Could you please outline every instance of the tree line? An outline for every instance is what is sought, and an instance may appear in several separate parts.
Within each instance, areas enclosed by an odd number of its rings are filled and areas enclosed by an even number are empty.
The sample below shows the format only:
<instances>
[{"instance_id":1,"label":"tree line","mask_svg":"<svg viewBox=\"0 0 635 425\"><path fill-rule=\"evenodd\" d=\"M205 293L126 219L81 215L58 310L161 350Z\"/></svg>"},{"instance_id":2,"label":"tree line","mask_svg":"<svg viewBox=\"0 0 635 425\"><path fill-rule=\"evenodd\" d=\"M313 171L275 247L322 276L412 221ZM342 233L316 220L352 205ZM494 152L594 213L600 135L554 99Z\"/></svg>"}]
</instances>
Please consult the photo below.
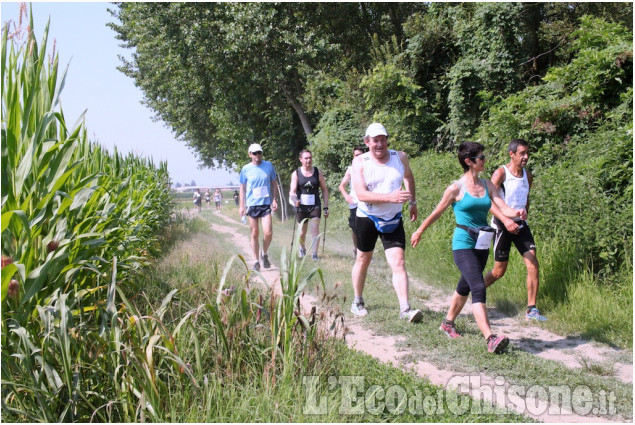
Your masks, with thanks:
<instances>
[{"instance_id":1,"label":"tree line","mask_svg":"<svg viewBox=\"0 0 635 425\"><path fill-rule=\"evenodd\" d=\"M360 142L366 124L380 120L390 132L390 146L417 157L428 151L452 151L463 140L480 140L488 150L490 171L504 160L504 148L511 138L525 138L531 143L533 174L557 181L579 175L588 191L600 191L605 208L600 211L622 221L618 226L611 221L610 236L598 230L591 235L577 229L596 246L593 257L600 267L623 262L632 243L632 39L633 3L515 3L115 3L112 27L124 46L133 50L132 59L122 59L120 70L135 81L145 95L144 103L197 153L204 165L234 167L246 163L246 146L255 141L263 144L267 157L285 179L296 166L298 151L309 146L322 169L328 170L328 184L334 188L350 160L353 145ZM544 196L544 205L558 209L558 196Z\"/></svg>"}]
</instances>

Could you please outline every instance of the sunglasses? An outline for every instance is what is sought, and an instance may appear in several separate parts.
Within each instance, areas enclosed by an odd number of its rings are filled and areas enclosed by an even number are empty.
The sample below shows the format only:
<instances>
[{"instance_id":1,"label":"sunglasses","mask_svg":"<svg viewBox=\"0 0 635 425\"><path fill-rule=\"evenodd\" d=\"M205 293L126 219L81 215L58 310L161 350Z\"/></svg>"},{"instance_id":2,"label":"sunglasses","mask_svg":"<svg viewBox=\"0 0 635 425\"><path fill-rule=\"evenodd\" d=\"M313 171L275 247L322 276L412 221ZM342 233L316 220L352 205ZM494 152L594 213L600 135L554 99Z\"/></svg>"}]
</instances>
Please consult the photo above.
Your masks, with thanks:
<instances>
[{"instance_id":1,"label":"sunglasses","mask_svg":"<svg viewBox=\"0 0 635 425\"><path fill-rule=\"evenodd\" d=\"M486 157L484 156L486 155L482 155L478 156L470 157L470 159L474 160L476 159L480 159L484 161Z\"/></svg>"},{"instance_id":2,"label":"sunglasses","mask_svg":"<svg viewBox=\"0 0 635 425\"><path fill-rule=\"evenodd\" d=\"M252 152L253 155L262 155L263 152L261 151L255 151L257 152Z\"/></svg>"}]
</instances>

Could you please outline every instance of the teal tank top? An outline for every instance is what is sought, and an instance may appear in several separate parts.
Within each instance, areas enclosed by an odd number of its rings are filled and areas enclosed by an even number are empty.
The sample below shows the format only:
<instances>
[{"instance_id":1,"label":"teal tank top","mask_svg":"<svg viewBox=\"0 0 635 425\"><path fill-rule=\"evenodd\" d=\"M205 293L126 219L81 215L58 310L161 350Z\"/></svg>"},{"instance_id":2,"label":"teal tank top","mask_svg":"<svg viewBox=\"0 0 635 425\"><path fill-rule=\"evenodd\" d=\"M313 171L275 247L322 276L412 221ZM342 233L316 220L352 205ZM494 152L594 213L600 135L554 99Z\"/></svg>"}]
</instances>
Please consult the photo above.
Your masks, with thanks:
<instances>
[{"instance_id":1,"label":"teal tank top","mask_svg":"<svg viewBox=\"0 0 635 425\"><path fill-rule=\"evenodd\" d=\"M462 182L458 182L464 194L461 200L452 204L455 217L456 223L470 227L475 227L488 225L487 220L487 215L491 206L491 202L485 180L481 179L485 189L485 196L478 198L471 196L464 187ZM476 243L466 230L456 227L453 234L452 245L452 250L465 249L474 249Z\"/></svg>"}]
</instances>

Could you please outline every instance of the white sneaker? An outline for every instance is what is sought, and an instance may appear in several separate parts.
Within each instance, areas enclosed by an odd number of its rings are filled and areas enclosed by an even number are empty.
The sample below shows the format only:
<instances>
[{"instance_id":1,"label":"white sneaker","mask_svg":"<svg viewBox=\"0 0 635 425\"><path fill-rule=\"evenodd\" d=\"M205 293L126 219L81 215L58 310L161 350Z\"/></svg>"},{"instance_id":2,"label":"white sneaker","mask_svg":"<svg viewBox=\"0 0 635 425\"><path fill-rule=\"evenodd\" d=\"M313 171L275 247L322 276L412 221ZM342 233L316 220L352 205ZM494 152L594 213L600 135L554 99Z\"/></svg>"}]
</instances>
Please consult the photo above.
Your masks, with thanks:
<instances>
[{"instance_id":1,"label":"white sneaker","mask_svg":"<svg viewBox=\"0 0 635 425\"><path fill-rule=\"evenodd\" d=\"M423 313L418 309L412 310L414 309L409 309L400 313L400 318L406 320L411 323L418 323L422 320L423 316Z\"/></svg>"},{"instance_id":2,"label":"white sneaker","mask_svg":"<svg viewBox=\"0 0 635 425\"><path fill-rule=\"evenodd\" d=\"M359 303L357 303L353 302L351 308L351 312L355 315L359 317L363 317L367 315L368 313L363 302Z\"/></svg>"}]
</instances>

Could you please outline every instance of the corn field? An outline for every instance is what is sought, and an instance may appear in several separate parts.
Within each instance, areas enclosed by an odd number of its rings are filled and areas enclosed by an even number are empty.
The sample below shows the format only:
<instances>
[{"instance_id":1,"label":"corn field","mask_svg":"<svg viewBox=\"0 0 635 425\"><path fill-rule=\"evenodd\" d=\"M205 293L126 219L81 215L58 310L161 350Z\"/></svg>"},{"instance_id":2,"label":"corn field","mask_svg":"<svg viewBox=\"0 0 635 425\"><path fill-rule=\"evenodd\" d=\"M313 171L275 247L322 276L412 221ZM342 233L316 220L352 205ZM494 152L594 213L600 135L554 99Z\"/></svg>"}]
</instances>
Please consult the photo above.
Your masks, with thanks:
<instances>
[{"instance_id":1,"label":"corn field","mask_svg":"<svg viewBox=\"0 0 635 425\"><path fill-rule=\"evenodd\" d=\"M47 58L48 25L39 44L31 31L21 41L20 34L9 37L7 24L3 29L1 66L2 84L2 235L2 416L24 421L45 421L92 420L82 414L79 403L95 404L102 396L108 401L109 394L90 393L115 374L121 391L132 377L117 365L123 364L125 354L118 345L122 336L108 334L121 330L117 306L116 293L132 273L139 270L162 249L158 235L171 219L172 201L166 162L155 167L151 160L108 152L99 145L88 140L82 117L70 126L65 120L59 101L67 72L59 73L58 56ZM99 365L105 351L115 357L109 365ZM94 404L95 419L107 421L107 413L102 414ZM86 364L97 366L83 370Z\"/></svg>"},{"instance_id":2,"label":"corn field","mask_svg":"<svg viewBox=\"0 0 635 425\"><path fill-rule=\"evenodd\" d=\"M318 276L324 288L321 272L316 268L302 279L300 263L281 258L282 296L273 298L270 292L249 288L248 274L239 288L227 283L227 274L237 258L248 269L242 256L233 256L215 289L216 301L194 305L184 311L180 292L173 288L158 305L142 296L134 303L141 290L139 281L153 285L145 276L148 265L163 252L161 234L177 225L166 162L155 167L151 161L130 155L112 154L88 140L81 116L74 125L67 125L59 103L66 73L58 72L58 56L47 58L48 24L40 44L30 31L23 42L19 36L9 36L7 24L2 31L2 314L2 418L9 422L163 422L196 407L209 419L222 415L224 394L233 379L270 390L278 382L293 381L301 369L323 362L317 342L317 320L314 311L310 318L300 315L298 298L312 276ZM181 400L186 406L169 404L174 399ZM180 299L176 311L172 307L174 299Z\"/></svg>"}]
</instances>

